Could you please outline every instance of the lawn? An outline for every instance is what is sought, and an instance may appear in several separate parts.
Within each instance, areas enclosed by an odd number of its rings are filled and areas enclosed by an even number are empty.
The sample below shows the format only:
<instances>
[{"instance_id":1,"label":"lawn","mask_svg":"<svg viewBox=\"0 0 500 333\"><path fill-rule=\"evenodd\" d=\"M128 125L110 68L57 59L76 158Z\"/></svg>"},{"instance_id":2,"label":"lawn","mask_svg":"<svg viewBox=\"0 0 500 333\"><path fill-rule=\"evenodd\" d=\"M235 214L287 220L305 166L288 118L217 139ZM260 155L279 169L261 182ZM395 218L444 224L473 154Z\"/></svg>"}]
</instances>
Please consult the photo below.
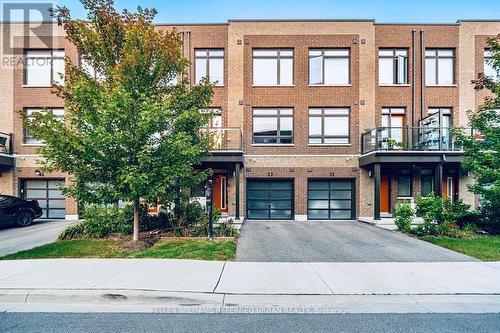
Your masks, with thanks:
<instances>
[{"instance_id":1,"label":"lawn","mask_svg":"<svg viewBox=\"0 0 500 333\"><path fill-rule=\"evenodd\" d=\"M419 238L421 239L448 249L458 252L486 261L493 261L500 260L500 236L483 236L467 239L458 239L446 237L426 236Z\"/></svg>"},{"instance_id":2,"label":"lawn","mask_svg":"<svg viewBox=\"0 0 500 333\"><path fill-rule=\"evenodd\" d=\"M147 249L137 250L128 249L123 246L127 241L123 240L104 240L83 239L79 240L67 240L59 241L31 249L8 255L0 259L31 259L54 258L159 258L182 259L219 260L232 260L235 258L236 243L234 240L215 240L211 241L204 239L200 240L192 239L160 240Z\"/></svg>"}]
</instances>

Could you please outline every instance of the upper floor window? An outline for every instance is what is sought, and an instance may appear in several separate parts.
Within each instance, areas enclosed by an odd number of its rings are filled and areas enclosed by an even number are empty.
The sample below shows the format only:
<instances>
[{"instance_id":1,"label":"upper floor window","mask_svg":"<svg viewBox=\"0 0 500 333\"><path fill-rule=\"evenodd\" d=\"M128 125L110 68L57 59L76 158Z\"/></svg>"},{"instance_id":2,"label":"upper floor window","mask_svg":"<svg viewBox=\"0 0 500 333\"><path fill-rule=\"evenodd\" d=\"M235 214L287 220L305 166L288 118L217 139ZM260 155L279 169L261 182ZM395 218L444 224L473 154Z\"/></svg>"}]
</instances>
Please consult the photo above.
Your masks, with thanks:
<instances>
[{"instance_id":1,"label":"upper floor window","mask_svg":"<svg viewBox=\"0 0 500 333\"><path fill-rule=\"evenodd\" d=\"M348 85L350 82L350 72L349 68L350 56L350 49L309 49L309 85Z\"/></svg>"},{"instance_id":2,"label":"upper floor window","mask_svg":"<svg viewBox=\"0 0 500 333\"><path fill-rule=\"evenodd\" d=\"M309 108L309 144L349 144L349 108Z\"/></svg>"},{"instance_id":3,"label":"upper floor window","mask_svg":"<svg viewBox=\"0 0 500 333\"><path fill-rule=\"evenodd\" d=\"M404 84L408 83L408 49L379 49L379 84L384 85L384 84L389 85Z\"/></svg>"},{"instance_id":4,"label":"upper floor window","mask_svg":"<svg viewBox=\"0 0 500 333\"><path fill-rule=\"evenodd\" d=\"M224 49L195 49L195 79L197 84L204 78L208 78L209 81L213 83L217 86L224 86Z\"/></svg>"},{"instance_id":5,"label":"upper floor window","mask_svg":"<svg viewBox=\"0 0 500 333\"><path fill-rule=\"evenodd\" d=\"M293 108L280 108L276 109L272 108L266 108L264 109L253 109L253 144L293 144Z\"/></svg>"},{"instance_id":6,"label":"upper floor window","mask_svg":"<svg viewBox=\"0 0 500 333\"><path fill-rule=\"evenodd\" d=\"M36 138L30 133L29 129L25 128L24 131L24 143L27 144L44 144L44 141ZM36 113L40 113L45 112L43 111L47 109L41 108L25 108L24 111L26 114L28 118L33 118L34 114ZM58 119L63 120L64 116L64 109L62 108L49 108Z\"/></svg>"},{"instance_id":7,"label":"upper floor window","mask_svg":"<svg viewBox=\"0 0 500 333\"><path fill-rule=\"evenodd\" d=\"M90 63L90 61L82 57L81 59L80 57L80 67L83 72L89 76L100 82L100 81L104 81L105 77L103 74L95 70L94 66Z\"/></svg>"},{"instance_id":8,"label":"upper floor window","mask_svg":"<svg viewBox=\"0 0 500 333\"><path fill-rule=\"evenodd\" d=\"M212 116L208 124L209 129L210 128L222 128L222 112L221 108L216 107L212 107L210 108L206 108L201 110L202 113L210 113Z\"/></svg>"},{"instance_id":9,"label":"upper floor window","mask_svg":"<svg viewBox=\"0 0 500 333\"><path fill-rule=\"evenodd\" d=\"M288 85L293 85L293 49L253 49L253 85L273 86Z\"/></svg>"},{"instance_id":10,"label":"upper floor window","mask_svg":"<svg viewBox=\"0 0 500 333\"><path fill-rule=\"evenodd\" d=\"M64 50L40 50L26 49L24 55L24 85L33 86L51 86L53 82L60 84L64 84Z\"/></svg>"},{"instance_id":11,"label":"upper floor window","mask_svg":"<svg viewBox=\"0 0 500 333\"><path fill-rule=\"evenodd\" d=\"M455 62L454 53L454 49L425 49L425 75L426 85L450 85L454 84L454 60Z\"/></svg>"},{"instance_id":12,"label":"upper floor window","mask_svg":"<svg viewBox=\"0 0 500 333\"><path fill-rule=\"evenodd\" d=\"M492 63L492 57L491 50L487 48L488 49L484 49L484 75L488 77L497 81L500 81L500 75L493 66Z\"/></svg>"}]
</instances>

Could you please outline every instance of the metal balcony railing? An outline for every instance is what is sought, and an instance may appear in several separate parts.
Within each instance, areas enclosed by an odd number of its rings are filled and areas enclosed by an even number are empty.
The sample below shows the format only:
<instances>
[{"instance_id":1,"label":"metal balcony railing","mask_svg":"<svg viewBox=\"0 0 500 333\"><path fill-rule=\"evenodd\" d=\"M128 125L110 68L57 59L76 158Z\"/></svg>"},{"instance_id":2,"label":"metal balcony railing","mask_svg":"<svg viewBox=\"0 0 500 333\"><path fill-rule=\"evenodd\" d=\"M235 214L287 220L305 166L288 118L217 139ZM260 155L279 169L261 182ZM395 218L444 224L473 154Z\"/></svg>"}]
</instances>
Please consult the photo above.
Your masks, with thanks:
<instances>
[{"instance_id":1,"label":"metal balcony railing","mask_svg":"<svg viewBox=\"0 0 500 333\"><path fill-rule=\"evenodd\" d=\"M220 151L242 151L242 134L240 128L216 128L212 127L207 129L208 133L210 137L211 147L211 151L215 152Z\"/></svg>"},{"instance_id":2,"label":"metal balcony railing","mask_svg":"<svg viewBox=\"0 0 500 333\"><path fill-rule=\"evenodd\" d=\"M450 127L377 127L362 134L361 139L361 153L363 154L375 151L460 151L461 147L456 141L455 135ZM469 129L465 129L468 131L473 132Z\"/></svg>"},{"instance_id":3,"label":"metal balcony railing","mask_svg":"<svg viewBox=\"0 0 500 333\"><path fill-rule=\"evenodd\" d=\"M0 154L12 155L13 153L13 144L12 146L13 139L13 135L12 133L8 133L0 132Z\"/></svg>"}]
</instances>

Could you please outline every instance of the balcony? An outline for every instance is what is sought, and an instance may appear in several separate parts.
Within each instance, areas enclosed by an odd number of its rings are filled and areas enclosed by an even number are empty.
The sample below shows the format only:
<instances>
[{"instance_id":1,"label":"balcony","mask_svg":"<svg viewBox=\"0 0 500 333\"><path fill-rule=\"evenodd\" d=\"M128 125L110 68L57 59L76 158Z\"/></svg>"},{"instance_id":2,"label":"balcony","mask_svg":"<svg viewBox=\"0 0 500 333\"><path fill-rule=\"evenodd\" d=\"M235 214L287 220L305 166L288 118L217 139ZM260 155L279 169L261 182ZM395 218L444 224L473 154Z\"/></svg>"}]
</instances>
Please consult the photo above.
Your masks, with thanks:
<instances>
[{"instance_id":1,"label":"balcony","mask_svg":"<svg viewBox=\"0 0 500 333\"><path fill-rule=\"evenodd\" d=\"M240 128L208 128L207 131L210 138L211 146L210 154L205 158L203 160L204 164L209 163L243 163L243 156L242 133Z\"/></svg>"},{"instance_id":2,"label":"balcony","mask_svg":"<svg viewBox=\"0 0 500 333\"><path fill-rule=\"evenodd\" d=\"M0 171L4 171L14 166L13 145L12 146L13 138L12 133L8 133L0 132Z\"/></svg>"},{"instance_id":3,"label":"balcony","mask_svg":"<svg viewBox=\"0 0 500 333\"><path fill-rule=\"evenodd\" d=\"M425 126L421 127L377 127L362 134L361 139L361 151L360 166L377 162L439 162L448 157L450 161L459 162L462 152L462 148L456 141L455 135L450 127L438 127Z\"/></svg>"}]
</instances>

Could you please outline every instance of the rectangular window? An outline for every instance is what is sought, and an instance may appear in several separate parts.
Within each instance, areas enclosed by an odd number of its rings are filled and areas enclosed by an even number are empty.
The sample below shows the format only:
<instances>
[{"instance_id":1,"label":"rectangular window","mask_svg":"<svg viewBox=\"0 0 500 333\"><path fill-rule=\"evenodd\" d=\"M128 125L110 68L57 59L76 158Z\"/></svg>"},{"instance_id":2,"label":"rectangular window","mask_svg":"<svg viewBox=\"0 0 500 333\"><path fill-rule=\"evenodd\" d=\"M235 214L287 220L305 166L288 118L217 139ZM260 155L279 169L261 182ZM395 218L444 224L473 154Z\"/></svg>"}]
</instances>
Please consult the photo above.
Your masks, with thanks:
<instances>
[{"instance_id":1,"label":"rectangular window","mask_svg":"<svg viewBox=\"0 0 500 333\"><path fill-rule=\"evenodd\" d=\"M484 49L484 75L488 77L493 80L500 81L500 73L498 73L495 69L492 64L492 59L491 50L487 48L488 49Z\"/></svg>"},{"instance_id":2,"label":"rectangular window","mask_svg":"<svg viewBox=\"0 0 500 333\"><path fill-rule=\"evenodd\" d=\"M409 169L399 169L398 172L398 197L411 197L411 170Z\"/></svg>"},{"instance_id":3,"label":"rectangular window","mask_svg":"<svg viewBox=\"0 0 500 333\"><path fill-rule=\"evenodd\" d=\"M65 69L64 64L64 50L38 50L26 49L24 52L24 79L23 84L29 86L37 86L46 87L50 86L54 83L62 85L64 84L64 73Z\"/></svg>"},{"instance_id":4,"label":"rectangular window","mask_svg":"<svg viewBox=\"0 0 500 333\"><path fill-rule=\"evenodd\" d=\"M44 144L44 141L33 137L27 128L25 128L24 131L24 143L27 144ZM45 112L43 111L47 109L39 108L25 108L24 111L28 117L29 118L33 118L34 113L40 113ZM50 108L47 110L51 110L56 117L62 121L64 116L64 109L62 108Z\"/></svg>"},{"instance_id":5,"label":"rectangular window","mask_svg":"<svg viewBox=\"0 0 500 333\"><path fill-rule=\"evenodd\" d=\"M350 130L349 108L309 108L309 144L349 144L350 140L349 134Z\"/></svg>"},{"instance_id":6,"label":"rectangular window","mask_svg":"<svg viewBox=\"0 0 500 333\"><path fill-rule=\"evenodd\" d=\"M379 49L379 84L393 85L398 84L408 84L408 49Z\"/></svg>"},{"instance_id":7,"label":"rectangular window","mask_svg":"<svg viewBox=\"0 0 500 333\"><path fill-rule=\"evenodd\" d=\"M350 59L350 49L309 49L309 85L348 85L350 82L350 71L349 67Z\"/></svg>"},{"instance_id":8,"label":"rectangular window","mask_svg":"<svg viewBox=\"0 0 500 333\"><path fill-rule=\"evenodd\" d=\"M434 174L432 169L422 169L421 172L421 194L422 196L426 196L433 192L434 192Z\"/></svg>"},{"instance_id":9,"label":"rectangular window","mask_svg":"<svg viewBox=\"0 0 500 333\"><path fill-rule=\"evenodd\" d=\"M293 49L253 49L253 85L260 86L284 86L293 84Z\"/></svg>"},{"instance_id":10,"label":"rectangular window","mask_svg":"<svg viewBox=\"0 0 500 333\"><path fill-rule=\"evenodd\" d=\"M261 109L253 109L253 144L293 144L293 108L285 108L273 109L269 108Z\"/></svg>"},{"instance_id":11,"label":"rectangular window","mask_svg":"<svg viewBox=\"0 0 500 333\"><path fill-rule=\"evenodd\" d=\"M208 78L210 82L214 83L217 86L224 86L224 49L195 49L195 77L196 83L200 83L203 78Z\"/></svg>"},{"instance_id":12,"label":"rectangular window","mask_svg":"<svg viewBox=\"0 0 500 333\"><path fill-rule=\"evenodd\" d=\"M425 49L425 73L426 85L450 85L454 84L454 64L455 60L454 53L454 49Z\"/></svg>"}]
</instances>

